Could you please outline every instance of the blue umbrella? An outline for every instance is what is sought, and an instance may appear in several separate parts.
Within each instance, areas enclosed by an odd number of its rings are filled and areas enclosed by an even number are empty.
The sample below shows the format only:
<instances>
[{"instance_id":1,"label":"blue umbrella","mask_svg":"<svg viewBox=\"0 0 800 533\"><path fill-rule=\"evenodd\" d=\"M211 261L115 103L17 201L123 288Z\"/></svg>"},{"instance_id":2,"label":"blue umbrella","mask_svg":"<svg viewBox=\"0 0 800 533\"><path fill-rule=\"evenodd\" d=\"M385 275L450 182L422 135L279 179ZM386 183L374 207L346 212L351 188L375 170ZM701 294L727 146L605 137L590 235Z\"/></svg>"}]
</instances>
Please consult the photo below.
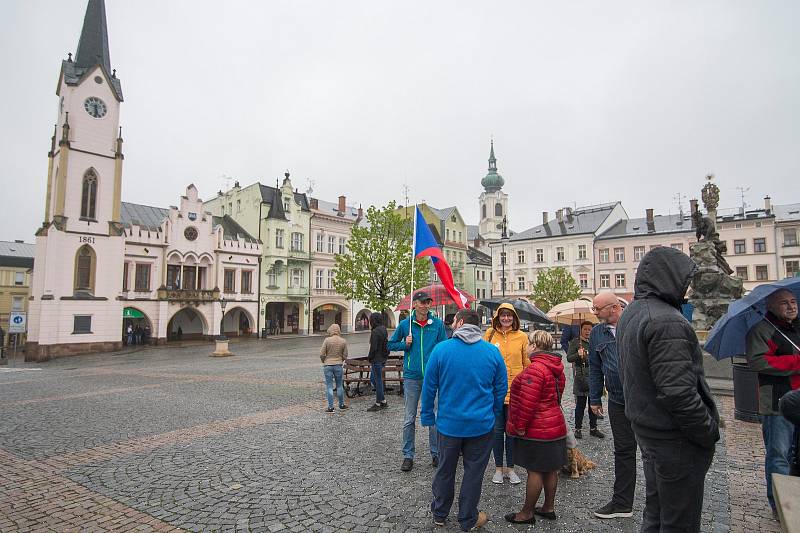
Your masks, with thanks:
<instances>
[{"instance_id":1,"label":"blue umbrella","mask_svg":"<svg viewBox=\"0 0 800 533\"><path fill-rule=\"evenodd\" d=\"M781 280L776 282L759 285L748 294L742 298L733 302L730 306L727 313L716 322L709 333L704 348L718 360L725 358L744 355L746 351L746 335L753 326L765 318L767 297L778 290L785 289L792 291L796 298L800 299L800 278L795 277Z\"/></svg>"}]
</instances>

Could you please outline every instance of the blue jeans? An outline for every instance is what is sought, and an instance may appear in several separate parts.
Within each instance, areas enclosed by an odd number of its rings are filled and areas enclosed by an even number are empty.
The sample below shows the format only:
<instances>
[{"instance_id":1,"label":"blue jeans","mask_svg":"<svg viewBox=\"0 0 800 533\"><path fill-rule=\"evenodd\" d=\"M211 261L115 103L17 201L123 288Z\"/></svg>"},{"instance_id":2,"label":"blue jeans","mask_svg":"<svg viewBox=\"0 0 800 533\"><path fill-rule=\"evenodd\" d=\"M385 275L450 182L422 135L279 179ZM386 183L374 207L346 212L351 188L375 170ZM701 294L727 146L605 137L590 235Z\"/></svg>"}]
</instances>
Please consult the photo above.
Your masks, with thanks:
<instances>
[{"instance_id":1,"label":"blue jeans","mask_svg":"<svg viewBox=\"0 0 800 533\"><path fill-rule=\"evenodd\" d=\"M433 498L431 508L434 519L443 521L449 514L454 498L455 475L460 456L463 456L463 476L460 489L458 521L463 531L468 531L475 525L478 515L478 504L480 500L482 483L494 439L493 430L482 436L461 438L438 434L440 448L439 465L434 474L432 485Z\"/></svg>"},{"instance_id":2,"label":"blue jeans","mask_svg":"<svg viewBox=\"0 0 800 533\"><path fill-rule=\"evenodd\" d=\"M328 408L333 408L333 382L335 378L337 393L340 407L344 405L343 368L339 363L334 365L324 365L323 369L326 385L326 393L328 405Z\"/></svg>"},{"instance_id":3,"label":"blue jeans","mask_svg":"<svg viewBox=\"0 0 800 533\"><path fill-rule=\"evenodd\" d=\"M403 429L403 446L402 451L404 458L408 458L413 459L415 455L415 432L416 420L422 388L423 380L409 379L404 379L403 387L404 393L404 401L405 411ZM429 444L432 457L438 457L438 442L436 426L429 427Z\"/></svg>"},{"instance_id":4,"label":"blue jeans","mask_svg":"<svg viewBox=\"0 0 800 533\"><path fill-rule=\"evenodd\" d=\"M762 433L765 446L765 470L768 500L773 510L775 509L771 479L773 473L789 475L792 458L793 437L794 437L795 426L781 415L762 415Z\"/></svg>"},{"instance_id":5,"label":"blue jeans","mask_svg":"<svg viewBox=\"0 0 800 533\"><path fill-rule=\"evenodd\" d=\"M382 403L385 399L384 392L383 373L384 363L380 362L373 362L371 365L371 371L370 376L371 382L376 391L376 403Z\"/></svg>"},{"instance_id":6,"label":"blue jeans","mask_svg":"<svg viewBox=\"0 0 800 533\"><path fill-rule=\"evenodd\" d=\"M510 468L514 466L512 453L513 445L513 437L510 435L506 435L505 429L508 413L508 404L504 404L501 417L495 418L493 452L495 461L495 465L498 469L503 466L503 452L505 448L506 466Z\"/></svg>"}]
</instances>

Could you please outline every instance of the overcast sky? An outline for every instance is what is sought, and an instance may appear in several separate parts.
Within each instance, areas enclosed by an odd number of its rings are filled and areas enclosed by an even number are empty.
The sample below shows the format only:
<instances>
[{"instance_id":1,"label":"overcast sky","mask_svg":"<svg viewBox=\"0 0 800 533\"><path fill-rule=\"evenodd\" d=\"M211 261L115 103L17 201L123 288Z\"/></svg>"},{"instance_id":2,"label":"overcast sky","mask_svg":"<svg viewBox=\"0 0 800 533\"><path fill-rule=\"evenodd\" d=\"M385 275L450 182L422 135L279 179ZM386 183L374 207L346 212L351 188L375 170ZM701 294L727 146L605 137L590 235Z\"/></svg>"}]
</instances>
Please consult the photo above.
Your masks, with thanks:
<instances>
[{"instance_id":1,"label":"overcast sky","mask_svg":"<svg viewBox=\"0 0 800 533\"><path fill-rule=\"evenodd\" d=\"M486 172L490 137L494 135L498 166L510 197L510 225L518 232L541 222L541 211L621 199L630 217L641 217L648 206L663 214L677 211L677 194L697 198L705 174L713 172L721 189L721 208L741 205L738 187L747 187L746 202L759 207L768 193L775 203L800 203L800 3L793 1L548 2L424 1L298 1L106 0L112 68L116 68L125 95L121 121L125 143L123 200L161 206L175 205L189 183L196 184L203 199L212 197L229 176L245 185L258 180L270 185L289 168L294 185L303 191L314 181L314 196L333 201L343 193L354 206L403 201L403 184L408 183L411 199L442 208L456 204L468 223L477 224L480 181ZM61 60L76 50L87 0L4 0L0 12L0 43L5 65L0 84L0 150L2 197L0 238L30 241L43 216L49 138L57 116L56 84Z\"/></svg>"}]
</instances>

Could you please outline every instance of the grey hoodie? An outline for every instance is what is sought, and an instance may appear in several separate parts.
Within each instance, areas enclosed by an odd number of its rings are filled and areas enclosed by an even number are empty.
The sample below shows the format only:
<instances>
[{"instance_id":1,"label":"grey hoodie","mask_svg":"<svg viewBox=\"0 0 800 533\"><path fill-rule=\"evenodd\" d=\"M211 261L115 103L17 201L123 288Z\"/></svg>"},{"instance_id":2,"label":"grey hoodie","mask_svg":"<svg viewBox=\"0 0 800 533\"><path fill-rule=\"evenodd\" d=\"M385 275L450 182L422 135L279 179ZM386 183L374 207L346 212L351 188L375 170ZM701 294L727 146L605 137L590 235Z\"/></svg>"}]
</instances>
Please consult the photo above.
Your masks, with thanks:
<instances>
[{"instance_id":1,"label":"grey hoodie","mask_svg":"<svg viewBox=\"0 0 800 533\"><path fill-rule=\"evenodd\" d=\"M482 339L482 332L478 325L465 324L453 332L453 338L458 338L468 344L472 344L476 343Z\"/></svg>"}]
</instances>

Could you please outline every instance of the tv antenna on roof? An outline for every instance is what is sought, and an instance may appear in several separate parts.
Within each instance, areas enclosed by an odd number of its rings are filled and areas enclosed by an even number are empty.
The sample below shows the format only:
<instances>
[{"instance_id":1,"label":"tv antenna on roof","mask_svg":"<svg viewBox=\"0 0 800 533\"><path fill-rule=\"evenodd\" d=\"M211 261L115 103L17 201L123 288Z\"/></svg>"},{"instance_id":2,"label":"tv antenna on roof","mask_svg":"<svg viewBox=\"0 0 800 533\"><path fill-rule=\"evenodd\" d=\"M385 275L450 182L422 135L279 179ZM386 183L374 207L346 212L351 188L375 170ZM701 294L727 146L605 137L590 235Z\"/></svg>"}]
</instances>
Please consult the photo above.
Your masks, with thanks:
<instances>
[{"instance_id":1,"label":"tv antenna on roof","mask_svg":"<svg viewBox=\"0 0 800 533\"><path fill-rule=\"evenodd\" d=\"M740 186L735 188L740 192L741 203L741 207L742 211L746 210L747 207L751 206L746 202L745 197L746 199L746 193L750 191L750 187L746 187Z\"/></svg>"},{"instance_id":2,"label":"tv antenna on roof","mask_svg":"<svg viewBox=\"0 0 800 533\"><path fill-rule=\"evenodd\" d=\"M226 193L230 188L230 183L233 178L223 173L220 177L221 180L225 181L225 185L226 185L225 189Z\"/></svg>"},{"instance_id":3,"label":"tv antenna on roof","mask_svg":"<svg viewBox=\"0 0 800 533\"><path fill-rule=\"evenodd\" d=\"M306 194L310 196L313 192L315 184L315 180L308 178L306 181L307 185L305 193Z\"/></svg>"}]
</instances>

